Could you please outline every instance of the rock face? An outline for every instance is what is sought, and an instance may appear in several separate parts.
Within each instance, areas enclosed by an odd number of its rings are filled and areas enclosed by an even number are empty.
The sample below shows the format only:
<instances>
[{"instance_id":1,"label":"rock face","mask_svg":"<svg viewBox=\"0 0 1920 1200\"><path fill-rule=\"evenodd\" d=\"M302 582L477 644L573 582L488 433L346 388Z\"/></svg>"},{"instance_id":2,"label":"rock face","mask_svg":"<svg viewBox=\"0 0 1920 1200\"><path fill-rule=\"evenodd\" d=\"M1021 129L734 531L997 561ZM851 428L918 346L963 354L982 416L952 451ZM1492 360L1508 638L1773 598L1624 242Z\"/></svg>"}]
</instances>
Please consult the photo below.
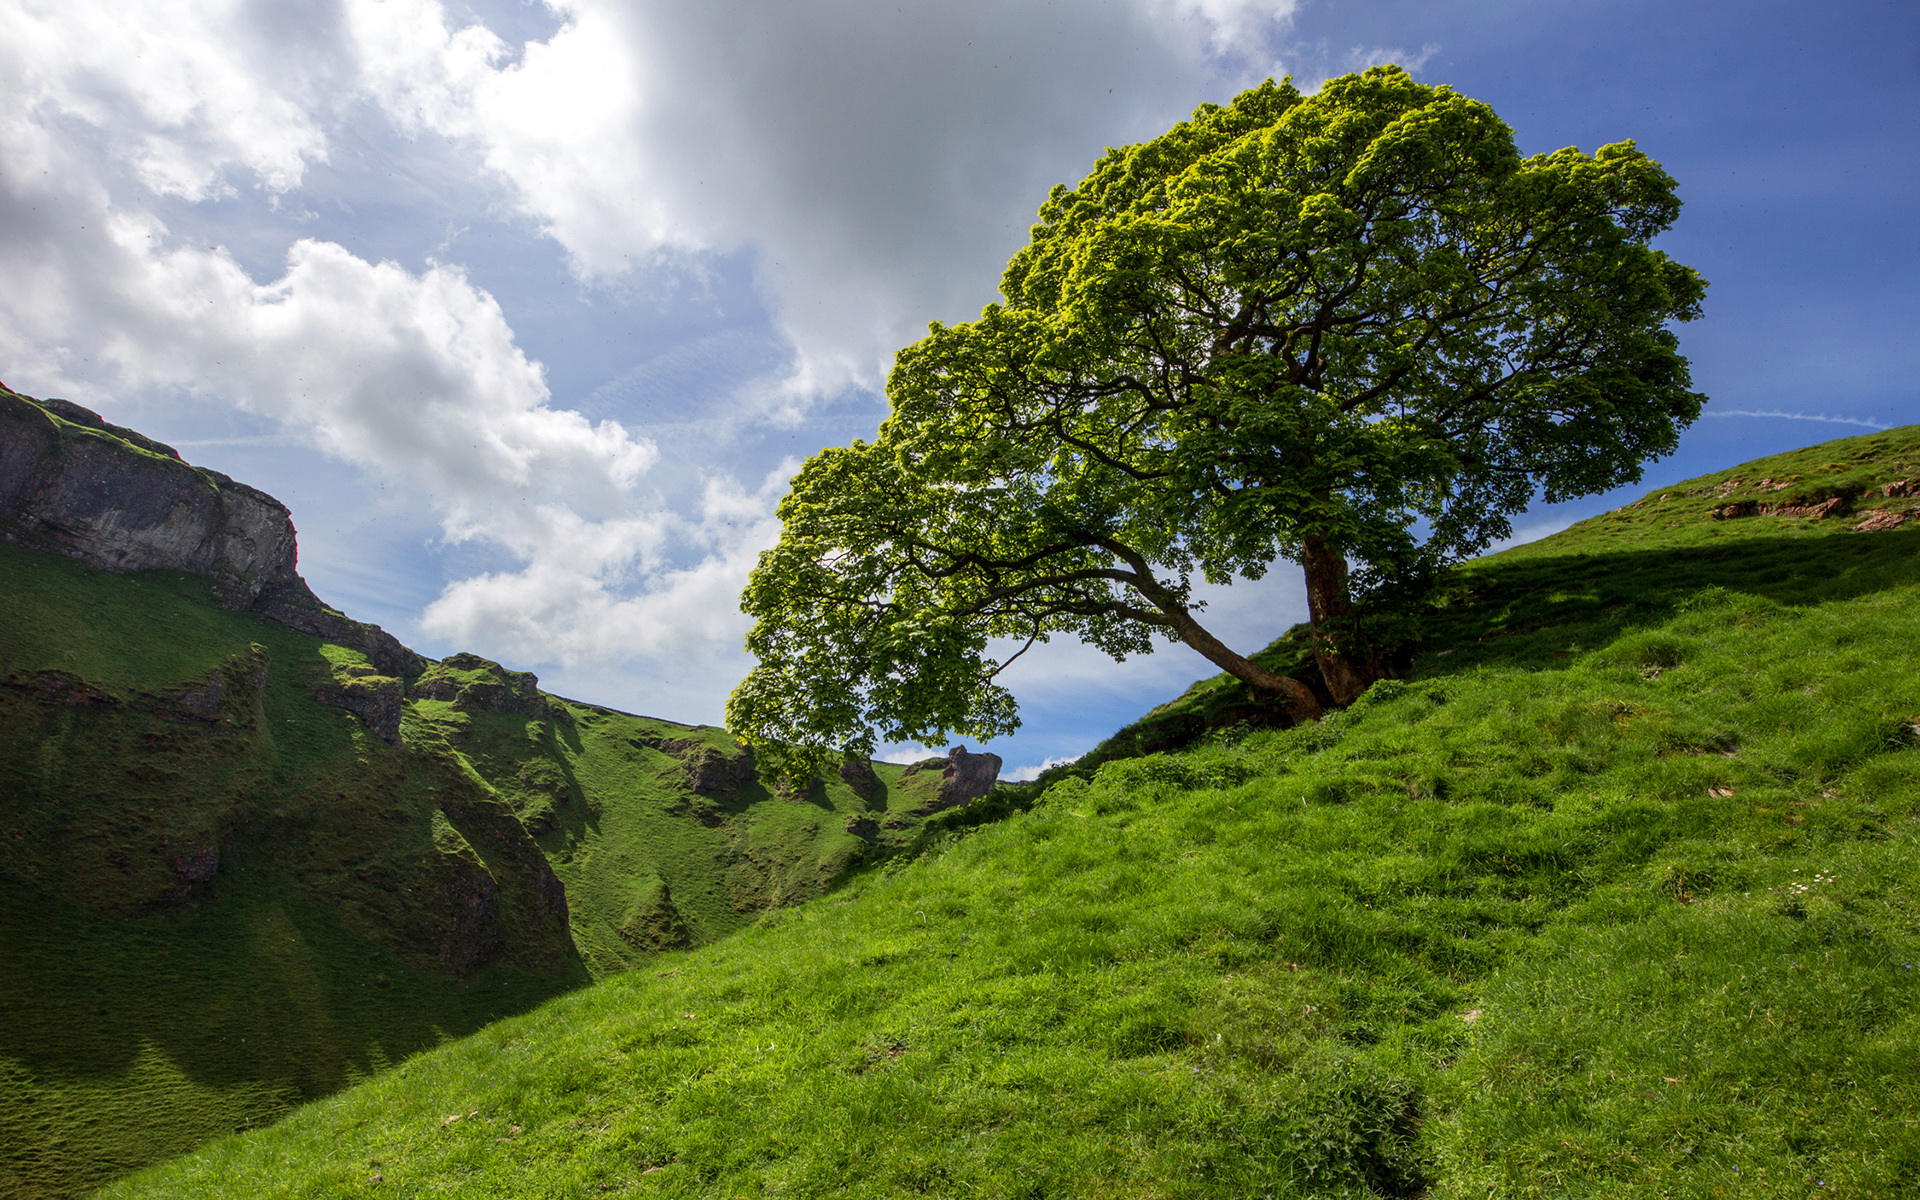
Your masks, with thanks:
<instances>
[{"instance_id":1,"label":"rock face","mask_svg":"<svg viewBox=\"0 0 1920 1200\"><path fill-rule=\"evenodd\" d=\"M447 701L458 711L509 713L541 719L549 716L549 704L539 689L537 676L530 672L513 671L473 653L456 653L427 668L410 690L414 698Z\"/></svg>"},{"instance_id":2,"label":"rock face","mask_svg":"<svg viewBox=\"0 0 1920 1200\"><path fill-rule=\"evenodd\" d=\"M983 796L995 786L1003 763L1000 755L989 753L971 753L963 746L956 746L950 750L947 762L943 770L938 795L943 808L963 805Z\"/></svg>"},{"instance_id":3,"label":"rock face","mask_svg":"<svg viewBox=\"0 0 1920 1200\"><path fill-rule=\"evenodd\" d=\"M57 553L118 574L162 568L207 576L217 603L234 610L252 610L288 626L362 651L387 674L411 674L426 663L378 627L350 620L320 603L296 570L297 544L288 509L273 497L219 473L189 465L172 448L123 427L112 425L82 406L60 399L40 401L0 388L0 541Z\"/></svg>"},{"instance_id":4,"label":"rock face","mask_svg":"<svg viewBox=\"0 0 1920 1200\"><path fill-rule=\"evenodd\" d=\"M380 674L373 667L349 666L336 669L332 683L315 688L314 698L322 703L354 713L375 734L391 745L398 745L404 700L403 686L398 678Z\"/></svg>"},{"instance_id":5,"label":"rock face","mask_svg":"<svg viewBox=\"0 0 1920 1200\"><path fill-rule=\"evenodd\" d=\"M1002 764L1001 756L990 753L972 753L964 746L954 746L945 759L930 759L911 765L902 778L938 767L941 771L941 781L934 802L917 810L930 813L964 805L986 794L996 785Z\"/></svg>"},{"instance_id":6,"label":"rock face","mask_svg":"<svg viewBox=\"0 0 1920 1200\"><path fill-rule=\"evenodd\" d=\"M107 423L89 410L62 400L41 404L12 393L0 393L0 538L34 548L58 552L118 574L156 568L186 571L210 577L217 600L228 608L247 609L265 591L297 583L295 537L288 510L270 496L218 474L189 466L169 447Z\"/></svg>"}]
</instances>

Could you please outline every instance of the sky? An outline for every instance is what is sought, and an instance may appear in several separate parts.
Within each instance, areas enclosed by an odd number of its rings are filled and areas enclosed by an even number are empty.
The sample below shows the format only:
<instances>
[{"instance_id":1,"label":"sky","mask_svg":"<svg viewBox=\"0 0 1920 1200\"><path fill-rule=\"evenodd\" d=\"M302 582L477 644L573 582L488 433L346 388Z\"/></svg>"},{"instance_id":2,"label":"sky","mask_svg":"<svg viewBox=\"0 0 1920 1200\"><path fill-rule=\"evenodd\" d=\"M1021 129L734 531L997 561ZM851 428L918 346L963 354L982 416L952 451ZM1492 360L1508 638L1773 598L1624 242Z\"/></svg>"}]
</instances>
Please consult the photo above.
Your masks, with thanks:
<instances>
[{"instance_id":1,"label":"sky","mask_svg":"<svg viewBox=\"0 0 1920 1200\"><path fill-rule=\"evenodd\" d=\"M323 599L436 657L464 649L537 673L550 692L648 715L712 724L747 665L737 595L756 557L779 533L772 511L801 460L878 428L890 355L940 322L977 316L1052 184L1078 182L1106 147L1141 141L1271 75L1303 85L1386 61L1493 105L1529 153L1634 139L1679 181L1684 212L1658 245L1710 281L1704 318L1679 330L1707 409L1673 454L1624 491L1529 510L1516 536L1537 537L1656 487L1768 453L1920 420L1920 11L1907 0L1691 0L708 0L0 0L0 380L29 395L69 397L278 497L294 512L303 572ZM1059 640L1030 653L1008 674L1026 725L993 744L1012 776L1073 756L1214 668L1179 644L1122 664ZM1305 617L1299 582L1283 569L1259 583L1206 589L1208 626L1248 652Z\"/></svg>"}]
</instances>

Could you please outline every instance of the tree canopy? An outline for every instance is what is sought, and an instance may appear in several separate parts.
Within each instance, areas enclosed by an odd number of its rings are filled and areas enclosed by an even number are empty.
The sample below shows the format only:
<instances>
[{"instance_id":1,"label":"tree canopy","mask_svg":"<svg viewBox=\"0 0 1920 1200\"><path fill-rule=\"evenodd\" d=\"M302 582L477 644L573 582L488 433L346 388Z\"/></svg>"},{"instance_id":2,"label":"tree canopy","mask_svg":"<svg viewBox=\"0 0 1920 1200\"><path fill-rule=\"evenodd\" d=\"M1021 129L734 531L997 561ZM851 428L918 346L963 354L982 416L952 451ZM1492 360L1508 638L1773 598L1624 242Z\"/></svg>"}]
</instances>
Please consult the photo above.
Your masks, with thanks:
<instances>
[{"instance_id":1,"label":"tree canopy","mask_svg":"<svg viewBox=\"0 0 1920 1200\"><path fill-rule=\"evenodd\" d=\"M742 600L758 665L732 694L727 723L746 741L806 757L959 734L987 738L1017 727L1015 703L996 675L1027 647L1058 634L1075 635L1117 658L1151 651L1156 638L1183 641L1302 721L1356 697L1383 669L1349 625L1355 597L1417 581L1511 533L1510 518L1540 495L1553 502L1637 480L1645 460L1669 452L1701 406L1670 325L1698 316L1704 281L1648 244L1678 215L1674 181L1630 142L1521 157L1510 128L1486 105L1386 66L1332 80L1311 96L1272 80L1141 144L1109 151L1077 187L1056 186L1001 282L1002 301L899 352L886 389L892 410L874 441L824 451L804 465L779 511L783 536L761 559ZM1303 568L1321 687L1271 673L1222 643L1201 624L1194 583L1257 579L1282 558Z\"/></svg>"}]
</instances>

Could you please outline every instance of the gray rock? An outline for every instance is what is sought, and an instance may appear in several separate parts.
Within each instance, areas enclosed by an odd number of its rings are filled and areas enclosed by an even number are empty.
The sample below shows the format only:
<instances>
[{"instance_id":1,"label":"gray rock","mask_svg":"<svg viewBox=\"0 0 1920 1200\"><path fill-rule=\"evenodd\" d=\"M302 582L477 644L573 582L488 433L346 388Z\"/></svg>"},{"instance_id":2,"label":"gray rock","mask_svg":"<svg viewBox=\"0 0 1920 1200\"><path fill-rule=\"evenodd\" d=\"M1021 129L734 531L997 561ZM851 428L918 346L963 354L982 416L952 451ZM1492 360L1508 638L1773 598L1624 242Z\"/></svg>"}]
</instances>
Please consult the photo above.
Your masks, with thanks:
<instances>
[{"instance_id":1,"label":"gray rock","mask_svg":"<svg viewBox=\"0 0 1920 1200\"><path fill-rule=\"evenodd\" d=\"M964 805L987 794L997 784L1002 762L1000 755L989 753L971 753L963 746L956 746L950 750L937 795L941 809Z\"/></svg>"},{"instance_id":2,"label":"gray rock","mask_svg":"<svg viewBox=\"0 0 1920 1200\"><path fill-rule=\"evenodd\" d=\"M360 718L369 730L390 744L399 745L399 732L405 699L403 686L398 678L373 673L362 667L359 672L348 670L337 674L331 684L315 688L313 695L319 702L347 710Z\"/></svg>"},{"instance_id":3,"label":"gray rock","mask_svg":"<svg viewBox=\"0 0 1920 1200\"><path fill-rule=\"evenodd\" d=\"M125 437L104 423L79 425L24 397L0 392L0 538L37 549L52 550L119 574L152 569L180 570L209 577L217 600L226 607L245 610L268 588L297 581L295 537L288 510L272 497L214 472L197 469L167 454ZM62 410L93 416L72 404Z\"/></svg>"},{"instance_id":4,"label":"gray rock","mask_svg":"<svg viewBox=\"0 0 1920 1200\"><path fill-rule=\"evenodd\" d=\"M158 569L181 571L208 577L217 603L234 610L251 610L287 626L359 650L388 675L416 675L428 662L376 626L354 621L322 604L297 572L297 539L288 509L273 497L219 473L186 464L173 448L106 421L80 405L57 399L39 401L0 388L0 541L61 554L116 574Z\"/></svg>"}]
</instances>

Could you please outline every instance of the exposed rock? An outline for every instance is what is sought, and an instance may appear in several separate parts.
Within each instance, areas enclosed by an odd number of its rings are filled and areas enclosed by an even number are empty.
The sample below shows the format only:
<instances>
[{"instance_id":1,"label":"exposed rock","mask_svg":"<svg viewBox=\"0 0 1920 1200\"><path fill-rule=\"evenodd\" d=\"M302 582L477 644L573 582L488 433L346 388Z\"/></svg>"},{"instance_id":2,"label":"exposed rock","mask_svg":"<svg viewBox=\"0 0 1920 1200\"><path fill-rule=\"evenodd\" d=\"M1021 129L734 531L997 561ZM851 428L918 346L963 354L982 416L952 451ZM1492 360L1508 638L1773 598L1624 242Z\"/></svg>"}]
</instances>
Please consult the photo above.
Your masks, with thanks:
<instances>
[{"instance_id":1,"label":"exposed rock","mask_svg":"<svg viewBox=\"0 0 1920 1200\"><path fill-rule=\"evenodd\" d=\"M136 693L132 701L133 707L169 721L185 721L253 728L258 722L270 661L266 647L251 643L248 653L231 655L223 664L215 668L201 681L158 694Z\"/></svg>"},{"instance_id":2,"label":"exposed rock","mask_svg":"<svg viewBox=\"0 0 1920 1200\"><path fill-rule=\"evenodd\" d=\"M1791 517L1807 519L1821 519L1846 511L1849 502L1846 496L1834 496L1795 504L1762 504L1752 501L1743 501L1717 507L1710 513L1714 520L1735 519L1757 515Z\"/></svg>"},{"instance_id":3,"label":"exposed rock","mask_svg":"<svg viewBox=\"0 0 1920 1200\"><path fill-rule=\"evenodd\" d=\"M755 778L755 764L752 751L745 747L736 747L736 753L730 755L702 741L694 739L663 739L658 744L658 748L681 759L684 765L686 786L696 793L707 796L737 797L740 789Z\"/></svg>"},{"instance_id":4,"label":"exposed rock","mask_svg":"<svg viewBox=\"0 0 1920 1200\"><path fill-rule=\"evenodd\" d=\"M440 792L439 810L478 861L462 853L440 855L445 900L426 914L434 924L438 963L454 975L464 975L502 955L519 966L545 971L555 970L574 953L567 896L548 859L509 810L482 786L453 775L453 785Z\"/></svg>"},{"instance_id":5,"label":"exposed rock","mask_svg":"<svg viewBox=\"0 0 1920 1200\"><path fill-rule=\"evenodd\" d=\"M299 577L266 589L252 603L251 610L280 624L362 653L384 674L403 677L416 675L429 665L429 660L401 644L395 637L374 624L356 621L324 605Z\"/></svg>"},{"instance_id":6,"label":"exposed rock","mask_svg":"<svg viewBox=\"0 0 1920 1200\"><path fill-rule=\"evenodd\" d=\"M871 805L884 795L884 785L874 771L870 760L849 756L843 759L838 771L840 778L864 801Z\"/></svg>"},{"instance_id":7,"label":"exposed rock","mask_svg":"<svg viewBox=\"0 0 1920 1200\"><path fill-rule=\"evenodd\" d=\"M879 825L872 817L856 814L847 818L844 827L846 832L862 839L871 839L878 833Z\"/></svg>"},{"instance_id":8,"label":"exposed rock","mask_svg":"<svg viewBox=\"0 0 1920 1200\"><path fill-rule=\"evenodd\" d=\"M347 667L336 671L334 681L314 689L313 696L319 702L351 712L360 718L370 731L392 745L399 745L399 731L405 699L403 685L398 678L377 673L370 667Z\"/></svg>"},{"instance_id":9,"label":"exposed rock","mask_svg":"<svg viewBox=\"0 0 1920 1200\"><path fill-rule=\"evenodd\" d=\"M452 655L437 664L429 665L410 690L415 698L445 701L458 711L507 713L543 719L550 715L547 698L539 690L537 677L531 672L512 671L491 660L465 652Z\"/></svg>"},{"instance_id":10,"label":"exposed rock","mask_svg":"<svg viewBox=\"0 0 1920 1200\"><path fill-rule=\"evenodd\" d=\"M997 784L1002 762L1000 755L989 753L972 754L963 746L956 746L950 750L938 792L939 806L945 808L964 805L987 794Z\"/></svg>"},{"instance_id":11,"label":"exposed rock","mask_svg":"<svg viewBox=\"0 0 1920 1200\"><path fill-rule=\"evenodd\" d=\"M216 601L229 609L255 611L283 624L360 650L390 674L412 674L426 662L376 627L350 620L319 602L296 571L297 540L288 509L273 497L221 474L184 463L173 448L106 421L80 405L57 399L41 401L0 389L0 540L60 554L118 574L157 569L184 571L209 578Z\"/></svg>"},{"instance_id":12,"label":"exposed rock","mask_svg":"<svg viewBox=\"0 0 1920 1200\"><path fill-rule=\"evenodd\" d=\"M217 473L193 468L171 451L152 450L77 405L44 406L12 393L0 393L0 538L30 547L57 552L119 574L149 569L182 570L211 578L216 599L227 608L246 609L267 588L295 580L295 536L287 509L272 497Z\"/></svg>"},{"instance_id":13,"label":"exposed rock","mask_svg":"<svg viewBox=\"0 0 1920 1200\"><path fill-rule=\"evenodd\" d=\"M689 818L708 828L717 828L723 826L731 814L726 808L703 795L682 796L665 810L669 815Z\"/></svg>"},{"instance_id":14,"label":"exposed rock","mask_svg":"<svg viewBox=\"0 0 1920 1200\"><path fill-rule=\"evenodd\" d=\"M40 405L65 420L77 425L103 431L155 454L179 460L181 456L173 447L149 438L134 430L108 423L95 412L69 400L58 398L47 398L37 401Z\"/></svg>"},{"instance_id":15,"label":"exposed rock","mask_svg":"<svg viewBox=\"0 0 1920 1200\"><path fill-rule=\"evenodd\" d=\"M989 792L997 782L1002 763L1001 757L991 753L971 753L963 746L954 746L946 757L923 760L910 765L901 775L902 781L920 773L937 767L941 769L941 778L934 801L913 808L910 815L922 816L965 805Z\"/></svg>"},{"instance_id":16,"label":"exposed rock","mask_svg":"<svg viewBox=\"0 0 1920 1200\"><path fill-rule=\"evenodd\" d=\"M1903 511L1885 510L1876 510L1869 513L1851 528L1856 532L1867 532L1884 531L1898 528L1906 522L1909 514Z\"/></svg>"},{"instance_id":17,"label":"exposed rock","mask_svg":"<svg viewBox=\"0 0 1920 1200\"><path fill-rule=\"evenodd\" d=\"M40 704L73 707L85 705L116 706L121 703L119 698L99 688L77 675L60 669L42 669L23 679L9 677L5 686Z\"/></svg>"},{"instance_id":18,"label":"exposed rock","mask_svg":"<svg viewBox=\"0 0 1920 1200\"><path fill-rule=\"evenodd\" d=\"M1920 480L1904 479L1885 484L1879 489L1882 496L1886 498L1899 498L1915 495L1920 489Z\"/></svg>"},{"instance_id":19,"label":"exposed rock","mask_svg":"<svg viewBox=\"0 0 1920 1200\"><path fill-rule=\"evenodd\" d=\"M900 777L902 781L928 770L942 770L947 766L949 759L943 756L936 756L914 762L905 768Z\"/></svg>"}]
</instances>

